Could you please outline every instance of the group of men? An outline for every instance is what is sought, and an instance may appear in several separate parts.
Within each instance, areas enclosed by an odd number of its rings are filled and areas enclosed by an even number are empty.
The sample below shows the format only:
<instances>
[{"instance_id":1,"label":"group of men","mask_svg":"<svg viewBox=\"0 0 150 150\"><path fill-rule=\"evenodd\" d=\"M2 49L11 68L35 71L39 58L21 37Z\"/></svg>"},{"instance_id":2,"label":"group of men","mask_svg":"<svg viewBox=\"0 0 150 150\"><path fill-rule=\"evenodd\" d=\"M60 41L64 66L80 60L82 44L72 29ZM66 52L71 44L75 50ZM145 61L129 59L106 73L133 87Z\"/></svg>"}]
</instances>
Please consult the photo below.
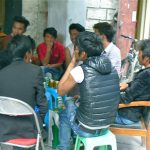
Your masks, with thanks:
<instances>
[{"instance_id":1,"label":"group of men","mask_svg":"<svg viewBox=\"0 0 150 150\"><path fill-rule=\"evenodd\" d=\"M79 86L79 93L73 97L68 97L65 102L66 109L62 110L60 114L60 135L59 139L60 143L58 147L59 150L70 150L70 146L71 128L75 134L86 137L95 136L106 133L104 132L112 123L127 124L132 124L139 121L144 108L128 108L118 109L118 105L120 102L125 103L129 103L133 101L144 100L150 100L150 40L142 40L139 44L139 61L145 68L139 71L132 82L119 84L119 78L121 66L121 60L120 51L112 42L114 34L113 28L108 22L98 23L93 26L95 33L86 31L84 27L77 23L71 24L69 28L70 38L72 42L65 50L64 46L61 43L57 41L57 31L54 27L46 28L43 33L44 41L37 48L38 55L42 66L42 69L38 66L31 64L32 52L34 45L33 39L22 34L26 31L29 21L23 17L15 17L12 28L12 33L3 40L3 50L0 55L0 95L16 98L26 102L34 108L36 104L39 108L39 119L42 129L42 124L45 114L48 110L47 102L44 95L43 78L43 74L50 72L56 80L60 79L58 87L58 92L60 96L67 95L74 87ZM24 137L29 138L35 137L35 132L22 132L25 125L28 129L28 131L34 131L34 127L30 117L23 118L19 117L16 119L2 115L0 115L0 127L2 128L7 127L7 123L8 117L11 124L15 121L15 125L12 125L11 128L6 128L0 134L0 141L5 141L12 138L10 134L13 130L16 134L14 138ZM63 75L64 62L66 67L65 73ZM16 128L16 124L21 127L20 129Z\"/></svg>"}]
</instances>

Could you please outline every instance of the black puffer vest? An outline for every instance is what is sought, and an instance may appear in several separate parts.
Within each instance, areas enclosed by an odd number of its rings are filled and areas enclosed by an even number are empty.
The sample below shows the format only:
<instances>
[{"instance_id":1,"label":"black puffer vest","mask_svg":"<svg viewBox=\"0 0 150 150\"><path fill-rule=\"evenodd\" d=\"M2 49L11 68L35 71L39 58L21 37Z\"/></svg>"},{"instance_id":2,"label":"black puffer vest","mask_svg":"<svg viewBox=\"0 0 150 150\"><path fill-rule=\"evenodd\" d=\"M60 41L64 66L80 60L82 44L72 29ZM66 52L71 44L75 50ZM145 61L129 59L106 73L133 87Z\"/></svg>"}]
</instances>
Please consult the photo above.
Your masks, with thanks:
<instances>
[{"instance_id":1,"label":"black puffer vest","mask_svg":"<svg viewBox=\"0 0 150 150\"><path fill-rule=\"evenodd\" d=\"M111 63L109 59L103 56L101 57L91 57L86 60L81 67L82 67L84 74L84 78L83 83L79 84L80 92L80 103L76 116L79 121L86 125L90 127L99 127L109 125L113 123L114 123L114 119L115 119L118 106L120 100L119 79L117 72L114 68L111 67Z\"/></svg>"}]
</instances>

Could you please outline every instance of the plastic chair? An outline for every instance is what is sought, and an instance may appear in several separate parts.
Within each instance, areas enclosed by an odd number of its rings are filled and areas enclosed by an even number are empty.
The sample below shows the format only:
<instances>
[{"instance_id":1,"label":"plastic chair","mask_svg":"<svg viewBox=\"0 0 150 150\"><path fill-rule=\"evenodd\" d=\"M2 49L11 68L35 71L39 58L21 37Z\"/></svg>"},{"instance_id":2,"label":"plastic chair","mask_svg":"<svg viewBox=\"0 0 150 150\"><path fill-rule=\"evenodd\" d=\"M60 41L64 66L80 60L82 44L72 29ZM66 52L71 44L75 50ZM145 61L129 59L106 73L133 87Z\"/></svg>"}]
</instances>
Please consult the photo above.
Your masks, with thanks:
<instances>
[{"instance_id":1,"label":"plastic chair","mask_svg":"<svg viewBox=\"0 0 150 150\"><path fill-rule=\"evenodd\" d=\"M51 98L50 100L50 102L51 104L50 103L52 110L55 108L57 108L57 99L59 96L57 92L57 89L52 88L48 87L47 89L46 87L46 93L48 93L53 97L54 101L54 106L53 108L53 103Z\"/></svg>"},{"instance_id":2,"label":"plastic chair","mask_svg":"<svg viewBox=\"0 0 150 150\"><path fill-rule=\"evenodd\" d=\"M40 128L37 116L35 112L32 108L31 106L30 106L26 103L20 100L8 97L6 97L0 96L0 114L11 116L22 116L33 115L35 120L37 131L37 138L28 139L28 138L11 139L8 141L4 142L0 142L0 144L4 144L8 145L15 146L23 148L30 148L34 146L35 146L35 150L39 150L39 144L41 143L42 150L45 150Z\"/></svg>"},{"instance_id":3,"label":"plastic chair","mask_svg":"<svg viewBox=\"0 0 150 150\"><path fill-rule=\"evenodd\" d=\"M52 98L52 94L51 96L50 92L46 91L45 94L46 97L48 101L48 108L51 110L53 110Z\"/></svg>"},{"instance_id":4,"label":"plastic chair","mask_svg":"<svg viewBox=\"0 0 150 150\"><path fill-rule=\"evenodd\" d=\"M60 97L62 98L63 104L65 102L66 98L66 96L61 97L59 94L57 93L57 89L52 88L48 87L46 89L46 93L45 94L48 100L49 104L49 109L53 110L53 109L57 108L58 104L58 100L57 102L58 97ZM53 105L53 101L52 101L54 98L54 107Z\"/></svg>"},{"instance_id":5,"label":"plastic chair","mask_svg":"<svg viewBox=\"0 0 150 150\"><path fill-rule=\"evenodd\" d=\"M112 132L108 130L109 131L105 134L100 136L87 138L83 137L80 137L78 134L77 136L74 150L79 150L80 148L80 143L82 142L84 144L85 150L93 150L95 146L96 147L99 147L99 150L107 150L107 145L110 145L112 148L112 150L117 150L117 148L116 139L114 134L112 134Z\"/></svg>"}]
</instances>

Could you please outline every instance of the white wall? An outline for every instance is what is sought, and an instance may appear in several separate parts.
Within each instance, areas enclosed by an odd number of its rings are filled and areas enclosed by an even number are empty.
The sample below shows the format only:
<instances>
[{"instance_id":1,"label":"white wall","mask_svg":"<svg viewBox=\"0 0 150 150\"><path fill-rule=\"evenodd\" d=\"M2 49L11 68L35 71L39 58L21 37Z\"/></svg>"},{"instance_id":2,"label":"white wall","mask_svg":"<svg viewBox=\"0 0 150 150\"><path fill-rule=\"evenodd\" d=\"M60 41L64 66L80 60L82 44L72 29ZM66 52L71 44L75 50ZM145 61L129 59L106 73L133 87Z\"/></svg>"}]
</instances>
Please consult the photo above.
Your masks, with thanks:
<instances>
[{"instance_id":1,"label":"white wall","mask_svg":"<svg viewBox=\"0 0 150 150\"><path fill-rule=\"evenodd\" d=\"M56 28L59 34L59 38L58 39L63 42L65 46L69 44L70 43L70 39L68 29L70 24L73 23L79 23L85 26L86 18L86 0L49 0L48 3L48 25L49 27L52 26Z\"/></svg>"},{"instance_id":2,"label":"white wall","mask_svg":"<svg viewBox=\"0 0 150 150\"><path fill-rule=\"evenodd\" d=\"M33 37L36 42L37 45L43 41L43 31L47 26L47 15L48 9L47 4L48 6L48 0L23 0L22 3L22 15L26 17L30 22L30 26L27 29L26 35L31 35L31 37Z\"/></svg>"}]
</instances>

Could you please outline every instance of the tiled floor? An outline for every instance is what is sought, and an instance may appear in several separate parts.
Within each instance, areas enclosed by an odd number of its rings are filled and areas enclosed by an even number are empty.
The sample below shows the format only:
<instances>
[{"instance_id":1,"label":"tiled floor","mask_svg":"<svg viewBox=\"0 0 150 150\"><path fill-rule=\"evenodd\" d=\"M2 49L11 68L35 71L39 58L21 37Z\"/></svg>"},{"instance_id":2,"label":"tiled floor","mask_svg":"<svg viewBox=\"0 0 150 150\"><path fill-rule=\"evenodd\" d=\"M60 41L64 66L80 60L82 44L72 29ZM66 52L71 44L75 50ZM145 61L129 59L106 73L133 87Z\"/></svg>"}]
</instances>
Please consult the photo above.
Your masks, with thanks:
<instances>
[{"instance_id":1,"label":"tiled floor","mask_svg":"<svg viewBox=\"0 0 150 150\"><path fill-rule=\"evenodd\" d=\"M118 136L116 137L117 139L117 145L118 149L116 150L146 150L146 148L142 146L141 145L141 138L139 137L134 137L122 136ZM0 150L12 150L12 148L10 147L2 146L4 147L0 148ZM46 148L46 150L53 150L50 148Z\"/></svg>"}]
</instances>

